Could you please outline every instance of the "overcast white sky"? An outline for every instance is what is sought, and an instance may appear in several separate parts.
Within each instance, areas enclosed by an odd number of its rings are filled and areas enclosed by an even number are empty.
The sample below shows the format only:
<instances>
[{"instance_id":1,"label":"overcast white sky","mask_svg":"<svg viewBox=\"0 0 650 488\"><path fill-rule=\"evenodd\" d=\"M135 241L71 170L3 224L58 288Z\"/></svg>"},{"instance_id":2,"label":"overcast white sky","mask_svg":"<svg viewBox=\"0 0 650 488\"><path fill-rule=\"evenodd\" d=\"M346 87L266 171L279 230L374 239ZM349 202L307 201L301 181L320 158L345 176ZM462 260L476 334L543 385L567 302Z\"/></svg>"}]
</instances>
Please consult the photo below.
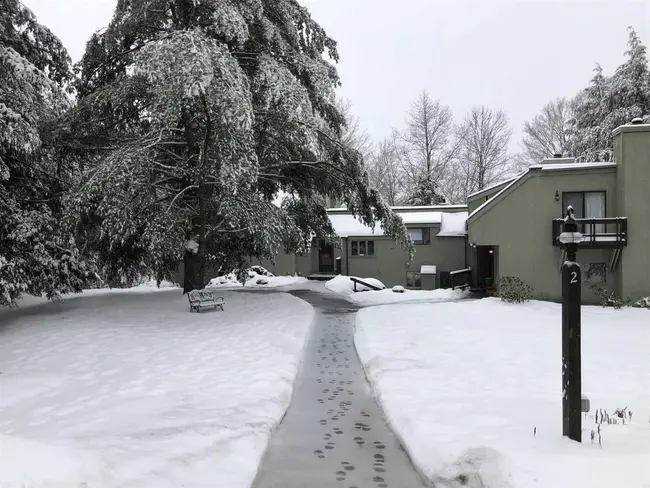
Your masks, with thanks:
<instances>
[{"instance_id":1,"label":"overcast white sky","mask_svg":"<svg viewBox=\"0 0 650 488\"><path fill-rule=\"evenodd\" d=\"M536 114L546 101L559 96L572 95L589 82L596 61L602 65L606 73L610 73L622 62L627 40L627 26L633 25L646 45L650 47L650 0L361 0L301 0L311 11L313 16L339 44L340 57L339 71L343 84L339 93L352 101L355 113L376 141L386 136L392 127L400 126L410 103L423 88L451 107L459 120L473 104L484 104L507 111L515 131L511 149L517 150L522 124ZM116 0L22 0L63 42L75 62L80 59L89 35L110 23Z\"/></svg>"}]
</instances>

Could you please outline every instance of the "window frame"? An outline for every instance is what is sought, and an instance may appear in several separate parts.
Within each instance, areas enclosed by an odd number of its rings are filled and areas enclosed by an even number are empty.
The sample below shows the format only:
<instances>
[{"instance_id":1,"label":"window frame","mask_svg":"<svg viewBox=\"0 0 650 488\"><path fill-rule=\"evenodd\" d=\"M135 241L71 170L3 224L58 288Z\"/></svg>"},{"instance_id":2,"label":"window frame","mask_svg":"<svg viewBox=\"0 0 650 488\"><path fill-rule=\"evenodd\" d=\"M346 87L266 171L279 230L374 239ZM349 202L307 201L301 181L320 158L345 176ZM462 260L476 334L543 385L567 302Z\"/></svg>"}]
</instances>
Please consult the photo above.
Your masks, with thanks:
<instances>
[{"instance_id":1,"label":"window frame","mask_svg":"<svg viewBox=\"0 0 650 488\"><path fill-rule=\"evenodd\" d=\"M362 239L355 239L350 241L350 257L371 257L375 255L375 249L374 240ZM365 252L363 254L361 253L362 245Z\"/></svg>"},{"instance_id":2,"label":"window frame","mask_svg":"<svg viewBox=\"0 0 650 488\"><path fill-rule=\"evenodd\" d=\"M561 207L562 218L566 217L565 212L566 212L567 204L566 199L568 195L581 195L582 203L582 216L576 216L577 219L603 218L607 218L607 190L585 190L583 191L563 191L562 194L562 209ZM586 194L594 194L594 193L603 195L604 209L604 217L588 217L584 216L586 199ZM578 214L577 210L575 214Z\"/></svg>"},{"instance_id":3,"label":"window frame","mask_svg":"<svg viewBox=\"0 0 650 488\"><path fill-rule=\"evenodd\" d=\"M406 232L409 232L409 235L413 241L414 245L431 245L431 229L428 227L408 227ZM422 240L417 240L413 239L413 237L409 231L416 230L421 231L422 236Z\"/></svg>"},{"instance_id":4,"label":"window frame","mask_svg":"<svg viewBox=\"0 0 650 488\"><path fill-rule=\"evenodd\" d=\"M414 271L407 271L406 274L406 288L411 289L422 289L422 275L420 272ZM413 286L409 285L409 275L413 275ZM419 280L419 286L416 285Z\"/></svg>"}]
</instances>

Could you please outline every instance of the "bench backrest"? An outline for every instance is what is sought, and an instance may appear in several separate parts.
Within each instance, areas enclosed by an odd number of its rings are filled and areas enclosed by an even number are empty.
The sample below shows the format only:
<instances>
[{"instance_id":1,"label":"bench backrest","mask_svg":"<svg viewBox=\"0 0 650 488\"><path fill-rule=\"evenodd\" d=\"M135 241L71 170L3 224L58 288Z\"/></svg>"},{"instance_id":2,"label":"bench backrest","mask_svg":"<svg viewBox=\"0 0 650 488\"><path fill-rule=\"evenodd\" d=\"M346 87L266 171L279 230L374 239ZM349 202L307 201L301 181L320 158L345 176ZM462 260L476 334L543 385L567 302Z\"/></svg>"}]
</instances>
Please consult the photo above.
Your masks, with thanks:
<instances>
[{"instance_id":1,"label":"bench backrest","mask_svg":"<svg viewBox=\"0 0 650 488\"><path fill-rule=\"evenodd\" d=\"M203 302L204 301L214 301L215 299L214 295L212 291L204 290L193 290L188 293L189 300L194 302L195 301Z\"/></svg>"}]
</instances>

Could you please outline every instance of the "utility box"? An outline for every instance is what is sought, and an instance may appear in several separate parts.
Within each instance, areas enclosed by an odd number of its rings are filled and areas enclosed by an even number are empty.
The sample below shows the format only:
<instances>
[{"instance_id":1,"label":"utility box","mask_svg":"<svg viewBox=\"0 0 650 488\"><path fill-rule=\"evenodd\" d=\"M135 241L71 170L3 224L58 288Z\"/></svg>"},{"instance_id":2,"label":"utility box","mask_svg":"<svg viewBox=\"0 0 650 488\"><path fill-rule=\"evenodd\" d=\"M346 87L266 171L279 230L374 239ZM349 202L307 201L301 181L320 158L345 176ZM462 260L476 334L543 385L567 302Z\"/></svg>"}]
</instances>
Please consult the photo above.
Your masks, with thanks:
<instances>
[{"instance_id":1,"label":"utility box","mask_svg":"<svg viewBox=\"0 0 650 488\"><path fill-rule=\"evenodd\" d=\"M588 397L586 395L582 394L581 399L581 411L584 413L588 413L590 410L590 401Z\"/></svg>"}]
</instances>

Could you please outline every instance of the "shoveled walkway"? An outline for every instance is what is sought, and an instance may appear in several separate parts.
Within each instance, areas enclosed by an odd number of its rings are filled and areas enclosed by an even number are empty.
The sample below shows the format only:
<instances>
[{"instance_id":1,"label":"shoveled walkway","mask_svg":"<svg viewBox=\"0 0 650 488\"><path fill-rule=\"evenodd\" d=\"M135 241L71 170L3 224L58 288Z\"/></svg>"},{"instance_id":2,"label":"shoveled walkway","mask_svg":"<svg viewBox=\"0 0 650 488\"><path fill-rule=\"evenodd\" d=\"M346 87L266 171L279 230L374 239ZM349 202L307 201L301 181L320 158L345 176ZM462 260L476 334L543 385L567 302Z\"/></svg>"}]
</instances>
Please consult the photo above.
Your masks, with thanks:
<instances>
[{"instance_id":1,"label":"shoveled walkway","mask_svg":"<svg viewBox=\"0 0 650 488\"><path fill-rule=\"evenodd\" d=\"M345 301L326 297L316 292L292 292L313 305L317 314L313 333L306 347L304 360L296 383L292 402L283 421L273 435L253 487L258 488L416 488L427 486L413 466L394 435L386 425L379 407L372 395L353 343L355 307Z\"/></svg>"}]
</instances>

